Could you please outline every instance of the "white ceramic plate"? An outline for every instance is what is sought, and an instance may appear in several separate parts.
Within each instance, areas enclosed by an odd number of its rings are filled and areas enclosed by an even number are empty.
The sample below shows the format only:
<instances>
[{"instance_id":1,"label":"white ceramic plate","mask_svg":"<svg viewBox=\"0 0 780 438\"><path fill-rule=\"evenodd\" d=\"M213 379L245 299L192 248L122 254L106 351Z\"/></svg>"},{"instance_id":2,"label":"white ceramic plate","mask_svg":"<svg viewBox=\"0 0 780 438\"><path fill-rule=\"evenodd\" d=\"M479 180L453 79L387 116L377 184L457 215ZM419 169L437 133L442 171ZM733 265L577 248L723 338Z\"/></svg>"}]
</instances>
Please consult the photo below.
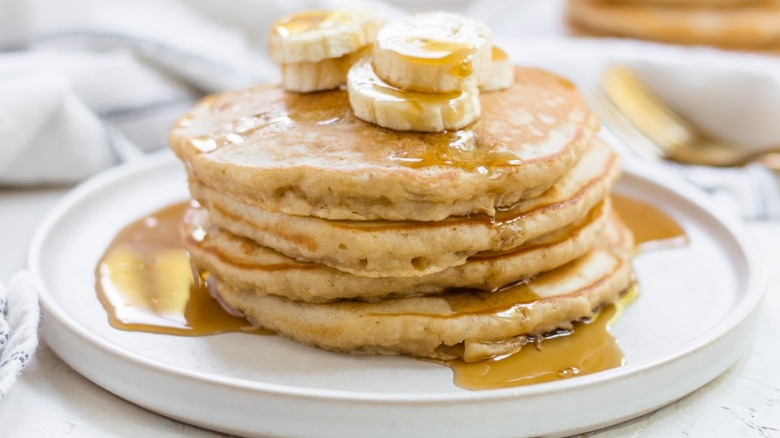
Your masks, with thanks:
<instances>
[{"instance_id":1,"label":"white ceramic plate","mask_svg":"<svg viewBox=\"0 0 780 438\"><path fill-rule=\"evenodd\" d=\"M733 364L745 352L752 329L752 314L765 286L760 267L735 230L715 216L683 187L672 187L629 172L617 185L616 191L660 206L684 226L690 238L689 246L640 255L635 262L643 293L613 330L629 363L621 368L565 381L515 388L472 392L455 387L449 368L404 357L355 356L321 351L274 336L255 336L236 333L202 337L182 337L121 331L111 328L94 291L94 267L115 233L129 222L187 196L183 166L166 154L110 171L78 187L47 217L34 240L28 264L37 278L44 315L44 334L51 348L73 368L102 387L130 401L164 415L207 428L245 435L388 436L510 436L572 433L606 426L646 413L697 389Z\"/></svg>"}]
</instances>

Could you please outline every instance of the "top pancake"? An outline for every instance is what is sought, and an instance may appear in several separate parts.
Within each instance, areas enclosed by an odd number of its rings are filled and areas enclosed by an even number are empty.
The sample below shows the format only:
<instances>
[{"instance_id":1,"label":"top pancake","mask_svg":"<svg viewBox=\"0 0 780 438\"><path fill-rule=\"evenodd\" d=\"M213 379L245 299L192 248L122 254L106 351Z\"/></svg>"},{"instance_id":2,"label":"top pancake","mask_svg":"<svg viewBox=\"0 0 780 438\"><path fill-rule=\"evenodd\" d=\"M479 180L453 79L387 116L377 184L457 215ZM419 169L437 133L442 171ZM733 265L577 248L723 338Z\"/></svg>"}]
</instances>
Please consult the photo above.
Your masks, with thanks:
<instances>
[{"instance_id":1,"label":"top pancake","mask_svg":"<svg viewBox=\"0 0 780 438\"><path fill-rule=\"evenodd\" d=\"M306 94L288 93L273 84L207 97L175 125L171 133L171 148L186 164L189 175L239 201L272 211L334 219L442 220L446 217L481 212L493 215L496 209L542 193L575 164L598 128L598 121L571 83L548 72L529 68L516 68L516 82L505 91L481 94L482 115L479 121L460 131L436 133L402 132L384 129L357 119L349 106L347 92L339 90Z\"/></svg>"}]
</instances>

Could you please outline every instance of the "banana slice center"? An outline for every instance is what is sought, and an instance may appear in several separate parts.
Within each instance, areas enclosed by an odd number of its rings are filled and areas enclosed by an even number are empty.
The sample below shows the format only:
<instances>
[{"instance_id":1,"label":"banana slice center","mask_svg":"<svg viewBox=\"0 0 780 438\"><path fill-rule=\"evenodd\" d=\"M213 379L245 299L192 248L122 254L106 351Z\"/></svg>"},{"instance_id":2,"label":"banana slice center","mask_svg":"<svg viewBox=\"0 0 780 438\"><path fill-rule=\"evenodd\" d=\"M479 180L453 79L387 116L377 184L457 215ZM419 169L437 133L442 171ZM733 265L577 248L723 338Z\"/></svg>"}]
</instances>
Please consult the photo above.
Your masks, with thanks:
<instances>
[{"instance_id":1,"label":"banana slice center","mask_svg":"<svg viewBox=\"0 0 780 438\"><path fill-rule=\"evenodd\" d=\"M458 15L445 13L427 13L392 21L381 30L378 36L378 44L379 48L393 51L402 56L424 59L444 59L457 54L462 55L468 55L473 53L490 42L490 30L484 26Z\"/></svg>"},{"instance_id":2,"label":"banana slice center","mask_svg":"<svg viewBox=\"0 0 780 438\"><path fill-rule=\"evenodd\" d=\"M350 104L356 117L385 128L403 131L413 131L432 132L459 129L471 124L479 117L480 111L479 92L475 89L444 93L433 93L417 92L400 88L386 82L374 72L371 64L367 59L354 65L348 74L348 89Z\"/></svg>"},{"instance_id":3,"label":"banana slice center","mask_svg":"<svg viewBox=\"0 0 780 438\"><path fill-rule=\"evenodd\" d=\"M349 77L351 85L362 93L372 97L377 100L404 102L408 102L414 105L420 105L435 104L439 105L448 103L463 96L465 92L435 93L427 93L401 89L390 84L384 81L375 74L371 67L371 63L360 63L360 65L355 66L353 74Z\"/></svg>"},{"instance_id":4,"label":"banana slice center","mask_svg":"<svg viewBox=\"0 0 780 438\"><path fill-rule=\"evenodd\" d=\"M486 78L491 60L491 30L484 25L457 14L440 12L413 15L388 22L378 33L375 53L372 62L377 75L390 84L403 89L429 93L445 93L474 88Z\"/></svg>"}]
</instances>

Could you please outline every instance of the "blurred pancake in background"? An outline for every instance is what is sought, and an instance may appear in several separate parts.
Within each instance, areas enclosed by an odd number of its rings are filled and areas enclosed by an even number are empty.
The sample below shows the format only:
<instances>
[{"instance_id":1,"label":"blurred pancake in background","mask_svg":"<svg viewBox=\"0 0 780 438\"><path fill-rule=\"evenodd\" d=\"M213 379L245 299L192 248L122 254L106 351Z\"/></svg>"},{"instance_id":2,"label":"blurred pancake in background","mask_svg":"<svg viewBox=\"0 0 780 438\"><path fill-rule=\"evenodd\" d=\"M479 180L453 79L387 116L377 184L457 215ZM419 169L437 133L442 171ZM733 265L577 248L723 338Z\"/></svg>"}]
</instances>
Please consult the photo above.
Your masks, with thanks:
<instances>
[{"instance_id":1,"label":"blurred pancake in background","mask_svg":"<svg viewBox=\"0 0 780 438\"><path fill-rule=\"evenodd\" d=\"M610 36L643 39L675 44L692 45L711 45L727 49L771 52L780 50L780 3L776 0L689 0L681 1L659 0L568 0L566 17L571 30L576 34L594 36Z\"/></svg>"}]
</instances>

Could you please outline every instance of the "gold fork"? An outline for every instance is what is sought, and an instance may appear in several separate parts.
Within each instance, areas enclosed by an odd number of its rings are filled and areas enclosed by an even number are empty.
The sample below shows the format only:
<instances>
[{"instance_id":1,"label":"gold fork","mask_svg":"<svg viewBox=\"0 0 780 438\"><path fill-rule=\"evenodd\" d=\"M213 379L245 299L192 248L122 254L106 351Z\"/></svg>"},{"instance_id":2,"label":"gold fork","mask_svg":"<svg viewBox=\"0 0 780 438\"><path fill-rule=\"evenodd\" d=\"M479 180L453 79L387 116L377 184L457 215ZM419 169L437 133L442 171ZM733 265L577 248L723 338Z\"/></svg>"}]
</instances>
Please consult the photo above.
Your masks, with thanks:
<instances>
[{"instance_id":1,"label":"gold fork","mask_svg":"<svg viewBox=\"0 0 780 438\"><path fill-rule=\"evenodd\" d=\"M771 169L780 172L780 149L756 153L746 151L736 146L711 138L672 110L645 86L637 76L627 67L620 66L607 69L602 77L601 92L593 92L588 97L594 108L617 133L625 138L628 144L644 155L664 158L687 164L714 166L738 166L753 162L759 162Z\"/></svg>"}]
</instances>

